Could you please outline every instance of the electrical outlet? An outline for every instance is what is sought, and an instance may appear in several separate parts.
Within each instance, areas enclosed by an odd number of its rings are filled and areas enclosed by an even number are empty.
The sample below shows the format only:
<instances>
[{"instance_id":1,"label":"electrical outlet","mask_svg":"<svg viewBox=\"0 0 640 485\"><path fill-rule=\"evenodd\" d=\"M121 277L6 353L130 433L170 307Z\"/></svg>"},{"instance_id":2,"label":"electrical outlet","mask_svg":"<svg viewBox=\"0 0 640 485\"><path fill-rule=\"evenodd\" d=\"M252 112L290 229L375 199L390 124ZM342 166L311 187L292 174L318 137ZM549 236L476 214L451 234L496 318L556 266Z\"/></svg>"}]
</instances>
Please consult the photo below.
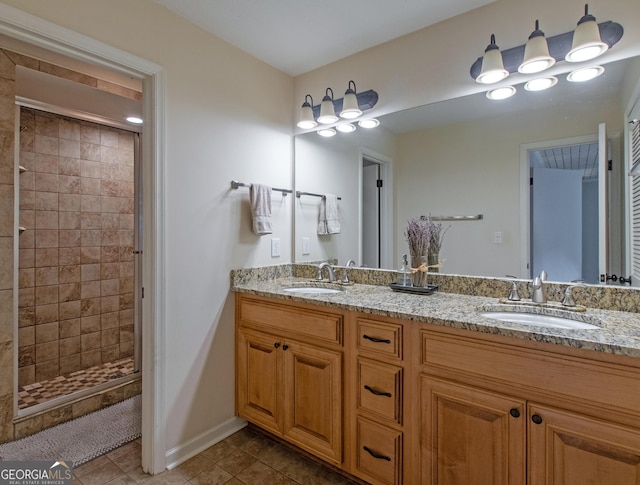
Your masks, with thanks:
<instances>
[{"instance_id":1,"label":"electrical outlet","mask_svg":"<svg viewBox=\"0 0 640 485\"><path fill-rule=\"evenodd\" d=\"M494 243L497 244L502 244L503 242L503 233L499 231L498 231L494 233Z\"/></svg>"},{"instance_id":2,"label":"electrical outlet","mask_svg":"<svg viewBox=\"0 0 640 485\"><path fill-rule=\"evenodd\" d=\"M271 256L272 258L279 257L281 256L280 243L280 239L278 238L272 238L271 241Z\"/></svg>"},{"instance_id":3,"label":"electrical outlet","mask_svg":"<svg viewBox=\"0 0 640 485\"><path fill-rule=\"evenodd\" d=\"M310 250L310 238L308 237L303 237L302 240L302 255L310 255L311 251Z\"/></svg>"}]
</instances>

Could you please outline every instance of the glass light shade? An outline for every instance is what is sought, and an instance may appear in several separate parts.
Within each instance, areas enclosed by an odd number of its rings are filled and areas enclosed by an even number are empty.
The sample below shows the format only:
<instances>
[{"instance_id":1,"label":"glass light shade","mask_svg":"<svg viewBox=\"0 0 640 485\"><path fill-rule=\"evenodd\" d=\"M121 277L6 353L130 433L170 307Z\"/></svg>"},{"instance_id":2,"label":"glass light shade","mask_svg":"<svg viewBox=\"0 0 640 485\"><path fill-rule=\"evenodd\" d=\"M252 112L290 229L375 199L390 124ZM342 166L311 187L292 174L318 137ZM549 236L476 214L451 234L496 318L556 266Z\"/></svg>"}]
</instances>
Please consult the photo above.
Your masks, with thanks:
<instances>
[{"instance_id":1,"label":"glass light shade","mask_svg":"<svg viewBox=\"0 0 640 485\"><path fill-rule=\"evenodd\" d=\"M353 119L358 117L362 115L362 112L359 107L356 94L352 90L348 90L343 99L343 108L340 114L341 118L349 119Z\"/></svg>"},{"instance_id":2,"label":"glass light shade","mask_svg":"<svg viewBox=\"0 0 640 485\"><path fill-rule=\"evenodd\" d=\"M549 76L551 77L540 78L529 81L524 86L525 90L530 91L540 91L545 90L552 87L557 84L558 80L555 76Z\"/></svg>"},{"instance_id":3,"label":"glass light shade","mask_svg":"<svg viewBox=\"0 0 640 485\"><path fill-rule=\"evenodd\" d=\"M331 137L336 135L336 130L332 128L325 128L317 131L318 135L325 137Z\"/></svg>"},{"instance_id":4,"label":"glass light shade","mask_svg":"<svg viewBox=\"0 0 640 485\"><path fill-rule=\"evenodd\" d=\"M516 93L516 88L512 86L508 86L504 87L498 88L488 91L486 94L487 98L494 100L501 100L506 99L512 96Z\"/></svg>"},{"instance_id":5,"label":"glass light shade","mask_svg":"<svg viewBox=\"0 0 640 485\"><path fill-rule=\"evenodd\" d=\"M509 75L508 71L504 69L502 55L498 47L495 43L495 37L492 33L491 42L485 51L482 61L482 66L480 74L476 78L476 82L484 84L490 84L498 82L504 79Z\"/></svg>"},{"instance_id":6,"label":"glass light shade","mask_svg":"<svg viewBox=\"0 0 640 485\"><path fill-rule=\"evenodd\" d=\"M599 29L594 16L588 14L587 7L585 7L585 14L578 23L577 27L573 35L572 49L565 55L565 60L569 62L580 62L592 59L602 54L608 50L608 45L601 40Z\"/></svg>"},{"instance_id":7,"label":"glass light shade","mask_svg":"<svg viewBox=\"0 0 640 485\"><path fill-rule=\"evenodd\" d=\"M332 97L333 97L333 91L329 88L327 88L327 93L321 102L320 111L317 121L322 124L330 124L336 122L339 118L336 116ZM332 94L331 96L327 95L330 90Z\"/></svg>"},{"instance_id":8,"label":"glass light shade","mask_svg":"<svg viewBox=\"0 0 640 485\"><path fill-rule=\"evenodd\" d=\"M358 125L363 128L374 128L380 125L380 121L374 118L372 118L370 119L362 120L358 122Z\"/></svg>"},{"instance_id":9,"label":"glass light shade","mask_svg":"<svg viewBox=\"0 0 640 485\"><path fill-rule=\"evenodd\" d=\"M553 66L556 61L549 53L548 44L544 34L538 27L538 23L536 20L536 29L531 35L526 43L523 61L517 69L521 73L530 74L540 72Z\"/></svg>"},{"instance_id":10,"label":"glass light shade","mask_svg":"<svg viewBox=\"0 0 640 485\"><path fill-rule=\"evenodd\" d=\"M583 68L570 72L567 76L567 80L571 82L582 82L590 80L595 78L601 75L605 71L604 67L600 66L590 66L592 67Z\"/></svg>"},{"instance_id":11,"label":"glass light shade","mask_svg":"<svg viewBox=\"0 0 640 485\"><path fill-rule=\"evenodd\" d=\"M350 133L356 131L356 126L351 123L344 123L342 124L338 124L336 127L337 130L343 133Z\"/></svg>"},{"instance_id":12,"label":"glass light shade","mask_svg":"<svg viewBox=\"0 0 640 485\"><path fill-rule=\"evenodd\" d=\"M313 110L309 103L305 102L300 109L300 113L299 120L297 124L298 127L304 129L309 129L315 127L317 123L314 118Z\"/></svg>"},{"instance_id":13,"label":"glass light shade","mask_svg":"<svg viewBox=\"0 0 640 485\"><path fill-rule=\"evenodd\" d=\"M143 119L139 118L141 117L133 116L127 116L126 119L127 122L134 124L143 124Z\"/></svg>"}]
</instances>

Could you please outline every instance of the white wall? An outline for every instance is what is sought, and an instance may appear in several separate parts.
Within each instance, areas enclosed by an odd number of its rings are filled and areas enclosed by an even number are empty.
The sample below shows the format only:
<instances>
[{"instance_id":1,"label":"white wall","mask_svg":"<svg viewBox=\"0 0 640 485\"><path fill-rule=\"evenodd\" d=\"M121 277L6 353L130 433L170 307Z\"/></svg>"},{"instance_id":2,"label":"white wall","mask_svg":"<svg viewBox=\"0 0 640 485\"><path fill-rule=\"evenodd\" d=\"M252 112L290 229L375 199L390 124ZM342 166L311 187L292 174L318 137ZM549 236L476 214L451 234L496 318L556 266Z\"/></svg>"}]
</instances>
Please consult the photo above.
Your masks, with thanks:
<instances>
[{"instance_id":1,"label":"white wall","mask_svg":"<svg viewBox=\"0 0 640 485\"><path fill-rule=\"evenodd\" d=\"M230 190L230 181L259 182L285 188L292 187L292 145L291 132L292 78L262 63L150 1L102 0L6 0L5 3L163 66L165 70L166 92L165 134L166 166L165 218L166 226L166 346L165 350L167 450L183 444L234 417L233 301L229 291L229 269L291 261L292 201L274 199L274 237L280 237L283 257L271 260L269 237L258 237L251 234L247 189Z\"/></svg>"}]
</instances>

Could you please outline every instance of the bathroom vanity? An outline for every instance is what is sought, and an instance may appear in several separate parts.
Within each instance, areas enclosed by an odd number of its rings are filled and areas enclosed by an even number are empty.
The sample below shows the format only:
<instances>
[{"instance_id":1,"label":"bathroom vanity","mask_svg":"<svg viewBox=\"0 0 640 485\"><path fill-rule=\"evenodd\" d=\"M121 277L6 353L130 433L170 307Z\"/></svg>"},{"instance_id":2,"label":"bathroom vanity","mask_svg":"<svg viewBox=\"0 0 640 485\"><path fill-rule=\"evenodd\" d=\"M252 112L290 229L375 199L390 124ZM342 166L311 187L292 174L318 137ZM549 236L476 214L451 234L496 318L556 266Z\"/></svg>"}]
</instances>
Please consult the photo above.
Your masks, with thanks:
<instances>
[{"instance_id":1,"label":"bathroom vanity","mask_svg":"<svg viewBox=\"0 0 640 485\"><path fill-rule=\"evenodd\" d=\"M588 317L598 320L601 326L591 330L559 330L503 322L483 316L480 310L498 299L440 292L425 297L392 292L387 286L356 284L334 293L290 292L286 288L310 281L298 278L281 278L268 281L248 280L234 283L236 302L236 414L321 459L365 481L376 484L515 484L570 483L635 484L640 482L640 319L636 313L587 308Z\"/></svg>"}]
</instances>

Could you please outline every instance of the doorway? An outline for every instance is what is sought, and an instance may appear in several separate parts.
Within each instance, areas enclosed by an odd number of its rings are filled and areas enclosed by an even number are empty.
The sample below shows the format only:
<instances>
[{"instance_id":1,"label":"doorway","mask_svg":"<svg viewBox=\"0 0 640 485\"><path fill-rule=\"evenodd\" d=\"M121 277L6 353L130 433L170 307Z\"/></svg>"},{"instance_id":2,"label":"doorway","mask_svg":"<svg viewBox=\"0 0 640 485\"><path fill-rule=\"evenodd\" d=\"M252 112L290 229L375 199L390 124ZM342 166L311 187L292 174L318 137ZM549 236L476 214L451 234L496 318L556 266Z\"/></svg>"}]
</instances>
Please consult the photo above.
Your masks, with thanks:
<instances>
[{"instance_id":1,"label":"doorway","mask_svg":"<svg viewBox=\"0 0 640 485\"><path fill-rule=\"evenodd\" d=\"M545 269L552 281L569 281L580 280L594 284L599 283L599 256L600 250L599 225L599 199L600 159L598 141L594 140L575 143L554 143L528 150L528 161L530 209L529 222L530 271L527 277L532 278Z\"/></svg>"}]
</instances>

